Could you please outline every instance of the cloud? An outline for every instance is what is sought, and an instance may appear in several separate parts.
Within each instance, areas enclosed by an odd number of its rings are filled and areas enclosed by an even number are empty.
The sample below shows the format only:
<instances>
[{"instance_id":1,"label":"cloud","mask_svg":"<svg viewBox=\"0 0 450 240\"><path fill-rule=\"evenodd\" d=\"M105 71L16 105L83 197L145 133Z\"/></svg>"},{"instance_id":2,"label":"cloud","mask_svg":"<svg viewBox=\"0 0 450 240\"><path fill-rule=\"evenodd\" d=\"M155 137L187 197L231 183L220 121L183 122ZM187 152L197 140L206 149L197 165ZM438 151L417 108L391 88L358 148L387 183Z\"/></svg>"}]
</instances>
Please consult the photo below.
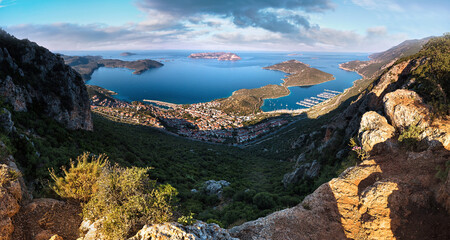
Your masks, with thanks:
<instances>
[{"instance_id":1,"label":"cloud","mask_svg":"<svg viewBox=\"0 0 450 240\"><path fill-rule=\"evenodd\" d=\"M275 1L263 0L220 0L216 1L206 0L141 0L137 3L140 9L147 12L155 11L163 13L179 19L196 17L200 17L204 15L213 15L225 18L230 18L237 27L245 28L246 27L259 27L274 32L288 33L289 32L295 32L305 28L307 29L311 26L305 13L312 12L322 12L333 9L334 7L330 0L279 0Z\"/></svg>"},{"instance_id":2,"label":"cloud","mask_svg":"<svg viewBox=\"0 0 450 240\"><path fill-rule=\"evenodd\" d=\"M15 1L17 0L0 0L0 8L2 8L15 4Z\"/></svg>"},{"instance_id":3,"label":"cloud","mask_svg":"<svg viewBox=\"0 0 450 240\"><path fill-rule=\"evenodd\" d=\"M390 0L352 0L353 3L361 7L371 10L376 10L385 11L387 10L397 12L403 12L403 8L398 4ZM409 2L405 3L408 4Z\"/></svg>"}]
</instances>

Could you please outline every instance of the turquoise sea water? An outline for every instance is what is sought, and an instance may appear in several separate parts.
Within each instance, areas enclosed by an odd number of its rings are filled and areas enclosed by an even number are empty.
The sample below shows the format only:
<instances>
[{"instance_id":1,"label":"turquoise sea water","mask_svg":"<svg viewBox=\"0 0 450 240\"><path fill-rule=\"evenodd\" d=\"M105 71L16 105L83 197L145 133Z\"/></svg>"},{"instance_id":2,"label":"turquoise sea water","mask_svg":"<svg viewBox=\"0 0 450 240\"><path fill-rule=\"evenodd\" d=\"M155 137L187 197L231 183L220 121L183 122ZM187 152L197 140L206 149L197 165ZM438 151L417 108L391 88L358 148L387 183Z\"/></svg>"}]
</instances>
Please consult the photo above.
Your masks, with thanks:
<instances>
[{"instance_id":1,"label":"turquoise sea water","mask_svg":"<svg viewBox=\"0 0 450 240\"><path fill-rule=\"evenodd\" d=\"M95 85L109 89L118 93L117 98L129 101L148 99L157 100L181 104L205 102L230 96L232 92L244 88L257 88L269 84L281 84L285 73L263 69L261 68L292 59L296 59L335 76L335 80L309 87L290 87L291 95L282 98L265 100L262 110L267 111L282 109L298 109L303 108L295 103L306 98L315 96L326 89L341 91L351 86L354 81L360 78L358 74L339 69L338 64L353 60L367 60L368 54L360 53L315 53L307 52L294 55L284 52L235 52L243 59L235 62L221 61L213 59L188 59L190 53L202 51L130 51L137 54L130 56L120 56L121 51L96 51L78 52L61 52L67 55L99 55L104 57L124 60L151 59L162 62L164 67L149 70L140 75L134 75L132 70L117 68L101 68L95 71L87 84Z\"/></svg>"}]
</instances>

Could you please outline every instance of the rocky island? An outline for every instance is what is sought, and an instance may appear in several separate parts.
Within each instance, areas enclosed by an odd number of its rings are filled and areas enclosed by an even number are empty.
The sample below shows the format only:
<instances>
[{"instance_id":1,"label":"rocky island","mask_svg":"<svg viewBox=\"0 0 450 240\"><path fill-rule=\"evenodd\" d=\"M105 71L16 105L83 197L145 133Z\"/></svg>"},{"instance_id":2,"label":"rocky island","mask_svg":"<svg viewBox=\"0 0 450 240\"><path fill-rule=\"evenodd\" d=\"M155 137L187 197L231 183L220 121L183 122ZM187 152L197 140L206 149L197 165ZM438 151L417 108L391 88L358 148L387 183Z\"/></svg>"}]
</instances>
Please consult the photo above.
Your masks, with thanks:
<instances>
[{"instance_id":1,"label":"rocky island","mask_svg":"<svg viewBox=\"0 0 450 240\"><path fill-rule=\"evenodd\" d=\"M152 68L157 68L163 66L163 64L159 62L153 60L147 59L132 61L124 61L116 59L104 59L99 56L67 56L63 55L62 57L67 65L71 66L74 70L81 74L84 80L90 80L92 73L96 70L101 67L116 68L127 68L131 70L134 70L133 74L140 74Z\"/></svg>"},{"instance_id":2,"label":"rocky island","mask_svg":"<svg viewBox=\"0 0 450 240\"><path fill-rule=\"evenodd\" d=\"M314 85L326 82L335 79L333 75L311 67L297 60L291 60L262 68L264 69L281 71L290 74L284 79L284 86L288 87L299 86L307 86Z\"/></svg>"},{"instance_id":3,"label":"rocky island","mask_svg":"<svg viewBox=\"0 0 450 240\"><path fill-rule=\"evenodd\" d=\"M241 57L234 53L218 52L210 52L208 53L195 53L191 54L188 56L189 58L198 59L216 59L220 61L234 61L241 60Z\"/></svg>"},{"instance_id":4,"label":"rocky island","mask_svg":"<svg viewBox=\"0 0 450 240\"><path fill-rule=\"evenodd\" d=\"M119 55L124 56L129 56L138 55L136 53L128 52L124 52Z\"/></svg>"}]
</instances>

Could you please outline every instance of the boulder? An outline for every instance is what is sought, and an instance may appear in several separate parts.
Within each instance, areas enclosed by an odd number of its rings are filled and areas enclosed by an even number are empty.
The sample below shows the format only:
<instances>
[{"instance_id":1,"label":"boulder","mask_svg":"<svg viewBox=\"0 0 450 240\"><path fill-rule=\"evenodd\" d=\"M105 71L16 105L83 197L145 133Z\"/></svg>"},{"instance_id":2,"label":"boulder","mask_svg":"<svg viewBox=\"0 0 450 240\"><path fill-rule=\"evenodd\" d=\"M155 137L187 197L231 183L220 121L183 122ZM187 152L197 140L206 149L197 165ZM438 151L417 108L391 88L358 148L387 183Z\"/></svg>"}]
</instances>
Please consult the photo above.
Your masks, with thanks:
<instances>
[{"instance_id":1,"label":"boulder","mask_svg":"<svg viewBox=\"0 0 450 240\"><path fill-rule=\"evenodd\" d=\"M387 140L393 137L395 133L395 128L388 124L387 120L382 116L374 111L370 111L365 113L362 117L358 134L362 147L365 151L370 152L376 144L383 143Z\"/></svg>"},{"instance_id":2,"label":"boulder","mask_svg":"<svg viewBox=\"0 0 450 240\"><path fill-rule=\"evenodd\" d=\"M22 190L21 185L19 181L20 173L16 171L9 166L5 164L0 164L0 240L7 240L12 239L11 237L14 230L14 227L12 219L20 210L20 203L22 199Z\"/></svg>"},{"instance_id":3,"label":"boulder","mask_svg":"<svg viewBox=\"0 0 450 240\"><path fill-rule=\"evenodd\" d=\"M392 125L397 128L403 129L408 127L414 125L424 128L429 126L429 109L423 104L423 100L416 92L404 89L400 89L393 92L386 94L383 99L385 112Z\"/></svg>"},{"instance_id":4,"label":"boulder","mask_svg":"<svg viewBox=\"0 0 450 240\"><path fill-rule=\"evenodd\" d=\"M221 228L216 224L209 224L199 221L192 225L184 226L178 223L167 223L145 226L134 236L127 240L156 240L160 239L183 240L239 240L236 238L231 237L227 230Z\"/></svg>"},{"instance_id":5,"label":"boulder","mask_svg":"<svg viewBox=\"0 0 450 240\"><path fill-rule=\"evenodd\" d=\"M213 180L207 180L203 185L203 189L207 195L215 195L220 198L222 197L223 188L229 186L230 184L230 183L224 180L217 181Z\"/></svg>"},{"instance_id":6,"label":"boulder","mask_svg":"<svg viewBox=\"0 0 450 240\"><path fill-rule=\"evenodd\" d=\"M1 110L0 108L0 128L4 133L8 134L13 131L14 123L11 118L11 114L6 108L2 108Z\"/></svg>"},{"instance_id":7,"label":"boulder","mask_svg":"<svg viewBox=\"0 0 450 240\"><path fill-rule=\"evenodd\" d=\"M314 178L318 176L321 165L315 160L311 163L306 163L302 164L295 168L296 169L292 172L285 174L282 181L284 187L287 187L288 185L296 183L303 179L308 178Z\"/></svg>"}]
</instances>

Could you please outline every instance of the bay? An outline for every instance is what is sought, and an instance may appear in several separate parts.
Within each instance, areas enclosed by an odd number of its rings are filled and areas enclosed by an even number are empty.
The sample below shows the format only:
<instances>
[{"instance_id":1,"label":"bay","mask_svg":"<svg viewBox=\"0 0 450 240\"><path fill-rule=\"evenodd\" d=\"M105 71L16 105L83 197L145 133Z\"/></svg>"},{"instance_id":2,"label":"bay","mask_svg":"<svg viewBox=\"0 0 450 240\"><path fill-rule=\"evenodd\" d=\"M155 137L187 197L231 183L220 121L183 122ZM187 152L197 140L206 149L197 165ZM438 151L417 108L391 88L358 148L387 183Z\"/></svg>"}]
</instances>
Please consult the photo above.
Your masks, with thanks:
<instances>
[{"instance_id":1,"label":"bay","mask_svg":"<svg viewBox=\"0 0 450 240\"><path fill-rule=\"evenodd\" d=\"M163 67L149 70L139 75L132 74L132 70L120 68L101 68L95 71L87 84L96 85L117 92L116 98L128 101L140 101L147 99L183 104L206 102L230 96L234 91L245 88L256 88L271 84L282 84L282 79L287 74L281 72L261 69L265 67L291 59L296 59L311 66L334 75L336 79L325 83L307 87L290 87L291 95L275 99L265 99L262 111L269 111L281 109L298 109L305 108L295 103L306 98L313 97L327 89L337 91L342 91L351 86L355 80L361 78L358 74L340 69L338 64L353 60L367 60L368 53L322 53L304 52L293 55L285 52L234 52L243 58L242 60L234 62L211 59L188 59L189 54L196 52L207 52L203 51L162 50L160 51L129 51L137 54L129 56L120 56L121 51L93 51L61 52L67 55L98 55L104 58L109 58L125 60L152 59L164 63Z\"/></svg>"}]
</instances>

